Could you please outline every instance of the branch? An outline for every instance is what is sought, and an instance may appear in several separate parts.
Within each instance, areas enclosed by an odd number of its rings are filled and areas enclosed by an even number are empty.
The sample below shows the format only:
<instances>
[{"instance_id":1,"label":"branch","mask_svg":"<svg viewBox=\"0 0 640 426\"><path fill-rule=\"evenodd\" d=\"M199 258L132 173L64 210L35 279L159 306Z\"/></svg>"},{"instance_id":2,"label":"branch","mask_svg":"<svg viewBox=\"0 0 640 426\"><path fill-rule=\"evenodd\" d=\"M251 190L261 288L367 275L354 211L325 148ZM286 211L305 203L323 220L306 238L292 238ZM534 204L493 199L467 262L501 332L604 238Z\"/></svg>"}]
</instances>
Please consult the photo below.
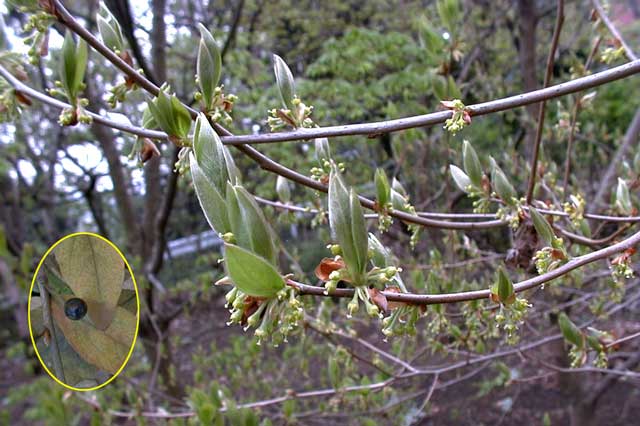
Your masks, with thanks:
<instances>
[{"instance_id":1,"label":"branch","mask_svg":"<svg viewBox=\"0 0 640 426\"><path fill-rule=\"evenodd\" d=\"M445 122L453 113L447 110L421 115L385 121L345 125L298 129L293 131L253 135L240 135L236 136L226 135L222 137L223 143L232 145L245 144L256 144L303 140L324 137L335 137L359 135L368 136L394 132L419 127L428 127ZM625 78L640 72L640 61L635 60L625 64L597 73L541 89L496 100L470 105L466 107L472 116L480 116L512 109L552 99L606 84L613 81Z\"/></svg>"},{"instance_id":2,"label":"branch","mask_svg":"<svg viewBox=\"0 0 640 426\"><path fill-rule=\"evenodd\" d=\"M514 284L514 292L519 293L534 288L564 275L573 270L598 260L606 258L640 244L640 231L630 237L616 244L610 246L570 260L561 266L551 271ZM490 298L490 289L442 294L427 294L380 292L390 301L402 302L414 305L423 305L447 303L451 303ZM307 294L316 296L339 297L353 297L354 289L337 289L327 295L324 288L301 283L288 279L287 284L296 289L302 294Z\"/></svg>"},{"instance_id":3,"label":"branch","mask_svg":"<svg viewBox=\"0 0 640 426\"><path fill-rule=\"evenodd\" d=\"M531 162L528 189L526 195L526 204L530 204L532 200L537 172L537 166L540 146L544 127L545 111L546 101L542 101L539 107L538 114L538 120ZM558 0L556 21L551 46L547 60L546 70L543 84L543 88L548 87L553 73L554 60L564 19L564 0Z\"/></svg>"},{"instance_id":4,"label":"branch","mask_svg":"<svg viewBox=\"0 0 640 426\"><path fill-rule=\"evenodd\" d=\"M230 145L256 144L303 140L315 138L357 135L376 135L420 127L431 126L445 122L453 113L449 110L392 120L359 124L322 127L266 134L234 136L225 129L221 134L223 143ZM542 89L501 99L468 106L467 109L472 116L480 116L524 106L559 97L605 84L616 80L625 78L640 72L640 61L635 60L626 64L601 72ZM58 0L51 0L55 7L58 18L70 29L82 38L97 51L142 87L154 96L159 92L159 88L131 67L77 22ZM197 116L197 111L185 105L193 116ZM218 125L218 130L224 129Z\"/></svg>"},{"instance_id":5,"label":"branch","mask_svg":"<svg viewBox=\"0 0 640 426\"><path fill-rule=\"evenodd\" d=\"M27 96L38 101L55 107L61 109L70 108L71 105L53 98L30 87L20 81L16 78L4 67L0 65L0 75L18 91ZM168 140L167 134L160 131L150 130L121 123L104 117L95 113L87 111L87 114L92 117L93 122L101 124L111 128L142 137L146 137L151 139Z\"/></svg>"}]
</instances>

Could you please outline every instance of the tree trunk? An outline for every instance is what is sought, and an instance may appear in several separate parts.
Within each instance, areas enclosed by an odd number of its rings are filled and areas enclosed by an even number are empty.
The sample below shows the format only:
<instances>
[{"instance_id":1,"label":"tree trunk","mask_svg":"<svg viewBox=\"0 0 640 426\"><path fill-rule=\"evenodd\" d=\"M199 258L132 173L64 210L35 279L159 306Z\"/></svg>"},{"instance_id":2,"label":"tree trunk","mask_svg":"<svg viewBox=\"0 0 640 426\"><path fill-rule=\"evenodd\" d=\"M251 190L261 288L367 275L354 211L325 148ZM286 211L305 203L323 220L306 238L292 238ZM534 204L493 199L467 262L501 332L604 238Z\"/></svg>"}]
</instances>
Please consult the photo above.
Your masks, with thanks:
<instances>
[{"instance_id":1,"label":"tree trunk","mask_svg":"<svg viewBox=\"0 0 640 426\"><path fill-rule=\"evenodd\" d=\"M518 54L523 84L523 88L525 92L533 91L538 88L536 69L536 31L538 19L536 5L536 1L526 0L518 0L519 32ZM526 131L524 140L525 144L523 152L527 159L532 155L535 135L535 128L534 124L539 111L539 104L531 104L526 107L528 114L528 118L524 126Z\"/></svg>"}]
</instances>

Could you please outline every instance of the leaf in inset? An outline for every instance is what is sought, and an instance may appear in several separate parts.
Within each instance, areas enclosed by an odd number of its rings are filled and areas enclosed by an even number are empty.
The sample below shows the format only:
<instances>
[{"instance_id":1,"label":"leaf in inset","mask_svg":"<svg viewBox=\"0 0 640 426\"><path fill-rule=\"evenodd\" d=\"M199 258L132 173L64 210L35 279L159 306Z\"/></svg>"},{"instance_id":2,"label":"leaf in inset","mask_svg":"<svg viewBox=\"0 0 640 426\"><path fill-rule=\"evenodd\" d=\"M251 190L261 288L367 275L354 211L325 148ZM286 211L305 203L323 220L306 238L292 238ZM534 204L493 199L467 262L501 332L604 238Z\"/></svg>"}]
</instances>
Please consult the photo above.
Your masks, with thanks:
<instances>
[{"instance_id":1,"label":"leaf in inset","mask_svg":"<svg viewBox=\"0 0 640 426\"><path fill-rule=\"evenodd\" d=\"M123 324L127 324L132 329L131 336L135 333L135 316L127 316L117 321L118 326L113 329L109 327L106 331L98 330L86 318L75 321L68 319L65 315L62 307L57 303L51 303L52 314L55 324L62 332L75 351L87 362L107 372L114 374L118 371L125 361L133 340L128 345L124 343L126 332L122 330ZM130 313L123 308L119 308L116 317L120 317L120 312ZM133 324L129 319L134 318Z\"/></svg>"},{"instance_id":2,"label":"leaf in inset","mask_svg":"<svg viewBox=\"0 0 640 426\"><path fill-rule=\"evenodd\" d=\"M65 240L54 249L54 253L59 266L62 277L73 291L75 296L85 300L88 306L88 313L95 326L102 330L106 329L112 321L115 314L115 308L121 292L124 276L124 261L118 252L106 242L98 238L87 235L78 235Z\"/></svg>"}]
</instances>

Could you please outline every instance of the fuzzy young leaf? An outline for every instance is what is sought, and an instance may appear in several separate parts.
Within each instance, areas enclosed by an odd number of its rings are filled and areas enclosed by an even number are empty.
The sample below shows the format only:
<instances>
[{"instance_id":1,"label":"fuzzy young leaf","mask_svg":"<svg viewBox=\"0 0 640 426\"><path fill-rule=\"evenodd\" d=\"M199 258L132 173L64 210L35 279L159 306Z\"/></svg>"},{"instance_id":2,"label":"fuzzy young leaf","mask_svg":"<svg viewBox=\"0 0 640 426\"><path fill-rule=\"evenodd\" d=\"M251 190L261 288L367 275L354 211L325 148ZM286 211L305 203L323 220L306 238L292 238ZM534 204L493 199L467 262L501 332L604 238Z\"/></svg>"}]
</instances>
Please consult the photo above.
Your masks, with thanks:
<instances>
[{"instance_id":1,"label":"fuzzy young leaf","mask_svg":"<svg viewBox=\"0 0 640 426\"><path fill-rule=\"evenodd\" d=\"M87 64L88 53L86 44L82 39L76 44L72 36L70 31L67 30L62 47L62 57L60 74L62 84L70 101L75 101L81 89Z\"/></svg>"},{"instance_id":2,"label":"fuzzy young leaf","mask_svg":"<svg viewBox=\"0 0 640 426\"><path fill-rule=\"evenodd\" d=\"M241 182L241 176L240 172L235 163L227 147L223 146L223 152L227 169L228 177L231 184L235 185L239 185Z\"/></svg>"},{"instance_id":3,"label":"fuzzy young leaf","mask_svg":"<svg viewBox=\"0 0 640 426\"><path fill-rule=\"evenodd\" d=\"M272 264L260 256L253 253L239 246L231 244L225 244L225 267L228 275L239 290L248 295L258 297L270 298L275 296L285 285L284 280Z\"/></svg>"},{"instance_id":4,"label":"fuzzy young leaf","mask_svg":"<svg viewBox=\"0 0 640 426\"><path fill-rule=\"evenodd\" d=\"M97 16L97 24L100 35L103 42L107 47L113 51L118 51L122 52L124 49L124 40L120 25L108 8L102 3L100 5L100 12Z\"/></svg>"},{"instance_id":5,"label":"fuzzy young leaf","mask_svg":"<svg viewBox=\"0 0 640 426\"><path fill-rule=\"evenodd\" d=\"M546 246L552 247L555 235L551 226L544 216L537 211L534 207L529 207L529 212L535 228L537 233L544 241Z\"/></svg>"},{"instance_id":6,"label":"fuzzy young leaf","mask_svg":"<svg viewBox=\"0 0 640 426\"><path fill-rule=\"evenodd\" d=\"M174 95L169 96L164 91L160 91L156 98L147 102L149 110L153 116L154 120L162 130L171 136L177 137L183 139L187 137L191 124L191 117L188 111Z\"/></svg>"},{"instance_id":7,"label":"fuzzy young leaf","mask_svg":"<svg viewBox=\"0 0 640 426\"><path fill-rule=\"evenodd\" d=\"M375 173L375 182L377 194L377 202L379 207L386 206L390 202L391 196L391 190L390 185L385 172L382 169L378 168Z\"/></svg>"},{"instance_id":8,"label":"fuzzy young leaf","mask_svg":"<svg viewBox=\"0 0 640 426\"><path fill-rule=\"evenodd\" d=\"M464 192L468 192L468 188L471 184L471 181L468 175L458 167L454 165L450 165L450 171L453 178L458 188Z\"/></svg>"},{"instance_id":9,"label":"fuzzy young leaf","mask_svg":"<svg viewBox=\"0 0 640 426\"><path fill-rule=\"evenodd\" d=\"M359 285L364 284L364 273L366 268L367 252L368 248L366 227L362 210L357 196L353 190L349 191L342 180L335 165L330 173L329 192L329 220L333 238L337 240L341 247L344 259L354 284Z\"/></svg>"},{"instance_id":10,"label":"fuzzy young leaf","mask_svg":"<svg viewBox=\"0 0 640 426\"><path fill-rule=\"evenodd\" d=\"M371 263L375 266L383 268L390 265L390 254L389 252L374 234L370 233L368 235L368 245L371 251L372 256L371 259Z\"/></svg>"},{"instance_id":11,"label":"fuzzy young leaf","mask_svg":"<svg viewBox=\"0 0 640 426\"><path fill-rule=\"evenodd\" d=\"M172 95L170 99L171 101L173 118L175 121L178 134L175 135L182 138L186 138L190 129L192 121L191 116L186 108L178 99L175 95Z\"/></svg>"},{"instance_id":12,"label":"fuzzy young leaf","mask_svg":"<svg viewBox=\"0 0 640 426\"><path fill-rule=\"evenodd\" d=\"M574 324L564 312L561 312L558 319L558 323L561 331L565 339L579 348L582 348L584 345L584 337L582 333L578 327Z\"/></svg>"},{"instance_id":13,"label":"fuzzy young leaf","mask_svg":"<svg viewBox=\"0 0 640 426\"><path fill-rule=\"evenodd\" d=\"M224 197L226 190L227 181L229 181L229 175L224 154L224 147L219 137L209 123L205 115L201 112L196 120L193 141L193 146L196 160L201 170L213 185L220 195Z\"/></svg>"},{"instance_id":14,"label":"fuzzy young leaf","mask_svg":"<svg viewBox=\"0 0 640 426\"><path fill-rule=\"evenodd\" d=\"M238 245L247 249L261 256L274 265L277 263L277 258L276 237L274 233L252 195L247 192L243 187L238 185L232 186L229 182L227 190L227 210L232 232Z\"/></svg>"},{"instance_id":15,"label":"fuzzy young leaf","mask_svg":"<svg viewBox=\"0 0 640 426\"><path fill-rule=\"evenodd\" d=\"M330 147L327 138L317 138L314 140L315 148L315 157L318 163L322 164L323 161L327 161L331 159Z\"/></svg>"},{"instance_id":16,"label":"fuzzy young leaf","mask_svg":"<svg viewBox=\"0 0 640 426\"><path fill-rule=\"evenodd\" d=\"M406 208L408 201L406 197L394 189L392 188L390 192L391 204L392 202L393 209L403 211L407 210Z\"/></svg>"},{"instance_id":17,"label":"fuzzy young leaf","mask_svg":"<svg viewBox=\"0 0 640 426\"><path fill-rule=\"evenodd\" d=\"M618 178L618 182L616 192L616 201L615 203L618 210L622 213L628 215L632 214L632 206L630 196L629 189L626 183L622 178Z\"/></svg>"},{"instance_id":18,"label":"fuzzy young leaf","mask_svg":"<svg viewBox=\"0 0 640 426\"><path fill-rule=\"evenodd\" d=\"M291 193L289 185L287 179L282 176L278 175L276 182L276 191L281 202L286 203L290 202L291 198Z\"/></svg>"},{"instance_id":19,"label":"fuzzy young leaf","mask_svg":"<svg viewBox=\"0 0 640 426\"><path fill-rule=\"evenodd\" d=\"M190 154L190 165L193 182L200 205L209 224L215 232L221 235L231 231L231 228L227 213L227 204L224 196L220 193L216 187L207 177L198 164L193 154Z\"/></svg>"},{"instance_id":20,"label":"fuzzy young leaf","mask_svg":"<svg viewBox=\"0 0 640 426\"><path fill-rule=\"evenodd\" d=\"M274 67L274 71L278 88L284 107L291 110L294 110L293 100L296 95L294 78L289 68L283 59L280 56L273 54Z\"/></svg>"},{"instance_id":21,"label":"fuzzy young leaf","mask_svg":"<svg viewBox=\"0 0 640 426\"><path fill-rule=\"evenodd\" d=\"M482 187L482 178L483 174L482 167L476 152L470 143L466 139L463 142L463 163L464 169L470 180L475 186L479 188Z\"/></svg>"},{"instance_id":22,"label":"fuzzy young leaf","mask_svg":"<svg viewBox=\"0 0 640 426\"><path fill-rule=\"evenodd\" d=\"M219 81L221 73L221 53L215 40L211 34L202 24L198 24L201 36L198 52L197 61L197 71L199 87L203 96L203 100L206 108L210 109L213 103L214 93Z\"/></svg>"},{"instance_id":23,"label":"fuzzy young leaf","mask_svg":"<svg viewBox=\"0 0 640 426\"><path fill-rule=\"evenodd\" d=\"M147 101L148 109L157 125L165 132L170 135L176 135L177 131L172 118L171 103L168 97L164 91L160 91L155 99Z\"/></svg>"},{"instance_id":24,"label":"fuzzy young leaf","mask_svg":"<svg viewBox=\"0 0 640 426\"><path fill-rule=\"evenodd\" d=\"M492 181L493 187L497 195L508 205L513 205L514 203L513 199L517 198L517 194L514 188L508 180L506 176L499 166L494 162L493 166L492 175Z\"/></svg>"}]
</instances>

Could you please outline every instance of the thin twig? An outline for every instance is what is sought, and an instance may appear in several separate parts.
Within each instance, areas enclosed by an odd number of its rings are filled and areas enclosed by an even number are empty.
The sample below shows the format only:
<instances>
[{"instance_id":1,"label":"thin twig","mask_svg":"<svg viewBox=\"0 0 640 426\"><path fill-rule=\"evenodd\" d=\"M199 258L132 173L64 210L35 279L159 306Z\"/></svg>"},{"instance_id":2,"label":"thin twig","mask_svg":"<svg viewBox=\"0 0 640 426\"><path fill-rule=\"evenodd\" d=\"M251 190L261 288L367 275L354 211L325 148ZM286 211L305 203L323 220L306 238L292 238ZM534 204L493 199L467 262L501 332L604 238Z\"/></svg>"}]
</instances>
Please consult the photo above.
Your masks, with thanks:
<instances>
[{"instance_id":1,"label":"thin twig","mask_svg":"<svg viewBox=\"0 0 640 426\"><path fill-rule=\"evenodd\" d=\"M612 35L620 44L623 48L627 57L631 60L636 60L638 58L630 47L625 41L619 32L616 27L608 17L602 5L599 0L592 0L593 5L599 17L608 30Z\"/></svg>"},{"instance_id":2,"label":"thin twig","mask_svg":"<svg viewBox=\"0 0 640 426\"><path fill-rule=\"evenodd\" d=\"M538 113L538 120L531 162L529 180L526 196L526 203L530 204L532 199L535 186L535 182L537 175L537 167L539 152L544 126L544 122L546 101L541 101ZM564 0L558 0L556 21L553 34L551 46L547 60L547 66L543 84L543 88L548 87L553 73L553 68L555 56L564 19Z\"/></svg>"},{"instance_id":3,"label":"thin twig","mask_svg":"<svg viewBox=\"0 0 640 426\"><path fill-rule=\"evenodd\" d=\"M634 333L621 338L607 344L606 347L608 348L619 345L620 344L637 338L640 337L640 331L635 333Z\"/></svg>"}]
</instances>

